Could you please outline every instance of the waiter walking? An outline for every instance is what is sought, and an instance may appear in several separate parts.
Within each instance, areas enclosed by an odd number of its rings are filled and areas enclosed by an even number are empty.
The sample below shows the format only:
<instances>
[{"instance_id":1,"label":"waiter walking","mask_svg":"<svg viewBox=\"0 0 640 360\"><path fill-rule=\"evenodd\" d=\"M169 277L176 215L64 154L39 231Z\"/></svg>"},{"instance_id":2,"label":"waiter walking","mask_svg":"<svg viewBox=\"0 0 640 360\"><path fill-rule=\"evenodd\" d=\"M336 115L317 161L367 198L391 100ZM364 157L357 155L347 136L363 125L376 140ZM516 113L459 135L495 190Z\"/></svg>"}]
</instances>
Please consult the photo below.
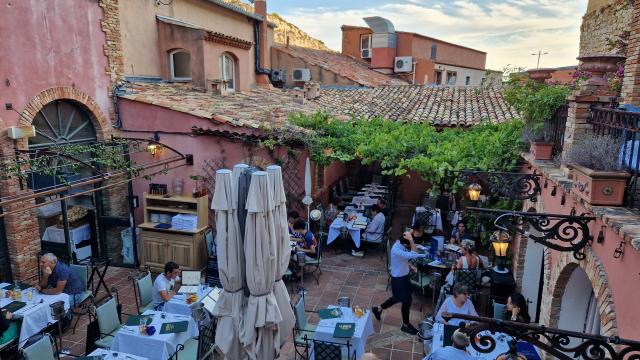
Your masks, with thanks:
<instances>
[{"instance_id":1,"label":"waiter walking","mask_svg":"<svg viewBox=\"0 0 640 360\"><path fill-rule=\"evenodd\" d=\"M409 264L409 260L424 257L427 255L416 253L416 245L410 232L404 232L401 239L395 242L391 249L390 254L391 282L392 296L378 307L373 307L372 311L377 320L380 321L382 311L394 305L399 302L402 304L401 311L403 323L401 327L401 331L414 335L418 333L417 329L411 325L409 317L412 300L412 290L410 280L410 273L413 267Z\"/></svg>"}]
</instances>

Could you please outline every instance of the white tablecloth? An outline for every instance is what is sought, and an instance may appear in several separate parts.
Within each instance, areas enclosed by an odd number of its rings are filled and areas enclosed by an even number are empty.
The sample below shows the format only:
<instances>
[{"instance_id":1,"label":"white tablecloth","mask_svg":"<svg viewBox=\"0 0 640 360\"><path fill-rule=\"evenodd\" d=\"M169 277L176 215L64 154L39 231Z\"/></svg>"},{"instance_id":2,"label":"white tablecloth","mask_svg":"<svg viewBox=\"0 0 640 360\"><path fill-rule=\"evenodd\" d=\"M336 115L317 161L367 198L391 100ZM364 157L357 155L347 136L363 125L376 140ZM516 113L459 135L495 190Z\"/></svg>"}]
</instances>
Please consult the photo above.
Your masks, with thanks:
<instances>
[{"instance_id":1,"label":"white tablecloth","mask_svg":"<svg viewBox=\"0 0 640 360\"><path fill-rule=\"evenodd\" d=\"M365 196L354 196L351 202L352 203L359 206L361 204L364 206L371 206L377 203L378 199L376 198L372 198Z\"/></svg>"},{"instance_id":2,"label":"white tablecloth","mask_svg":"<svg viewBox=\"0 0 640 360\"><path fill-rule=\"evenodd\" d=\"M22 290L22 300L18 300L26 303L26 305L14 313L14 318L22 318L22 324L19 339L21 347L29 337L35 334L44 328L49 324L55 322L51 314L51 309L49 305L58 301L63 301L65 310L69 310L70 305L69 300L69 295L63 293L56 295L46 295L38 293L33 287L26 290ZM15 300L4 297L4 291L2 291L0 302L0 307L4 307ZM33 296L31 301L27 300L27 291L33 291ZM7 284L0 284L2 286Z\"/></svg>"},{"instance_id":3,"label":"white tablecloth","mask_svg":"<svg viewBox=\"0 0 640 360\"><path fill-rule=\"evenodd\" d=\"M190 338L197 336L197 325L192 317L167 313L165 319L161 319L161 312L147 311L143 315L153 314L154 316L151 326L156 327L156 333L151 336L139 334L139 326L123 326L114 338L111 349L117 351L144 357L155 360L165 360L175 353L177 344L183 344ZM169 334L160 334L161 324L167 322L184 321L189 320L188 330L185 332Z\"/></svg>"},{"instance_id":4,"label":"white tablecloth","mask_svg":"<svg viewBox=\"0 0 640 360\"><path fill-rule=\"evenodd\" d=\"M467 352L478 359L483 359L492 360L501 354L506 353L509 349L508 341L512 338L504 333L496 333L491 336L496 340L496 347L491 353L481 353L475 350L471 344L467 348ZM431 349L432 353L438 349L442 348L443 342L444 325L440 323L435 323L433 329L433 339Z\"/></svg>"},{"instance_id":5,"label":"white tablecloth","mask_svg":"<svg viewBox=\"0 0 640 360\"><path fill-rule=\"evenodd\" d=\"M76 228L70 228L69 233L70 241L76 245L83 241L90 239L90 224L84 224ZM55 226L49 226L44 232L42 239L44 241L60 243L65 243L64 229L61 229Z\"/></svg>"},{"instance_id":6,"label":"white tablecloth","mask_svg":"<svg viewBox=\"0 0 640 360\"><path fill-rule=\"evenodd\" d=\"M109 350L102 349L98 348L87 356L102 356L100 355L106 356L102 359L107 360L149 360L148 358L144 357L137 356L121 352L117 352Z\"/></svg>"},{"instance_id":7,"label":"white tablecloth","mask_svg":"<svg viewBox=\"0 0 640 360\"><path fill-rule=\"evenodd\" d=\"M439 209L432 209L434 212L432 216L431 223L431 224L435 224L437 230L443 230L441 214ZM419 206L418 208L417 206L414 215L412 219L412 224L416 222L415 221L416 213L423 212L427 211L425 207Z\"/></svg>"},{"instance_id":8,"label":"white tablecloth","mask_svg":"<svg viewBox=\"0 0 640 360\"><path fill-rule=\"evenodd\" d=\"M363 228L357 228L353 226L356 221L361 222L365 222L368 220L363 214L359 213L357 215L357 219L349 222L345 224L342 218L338 217L334 220L330 226L329 231L327 237L327 244L331 244L335 239L339 237L340 233L340 228L344 225L347 227L348 231L356 246L356 247L360 247L361 237L361 231L366 230Z\"/></svg>"},{"instance_id":9,"label":"white tablecloth","mask_svg":"<svg viewBox=\"0 0 640 360\"><path fill-rule=\"evenodd\" d=\"M340 307L344 316L340 318L321 320L318 325L314 334L314 340L326 341L346 344L347 341L350 341L351 351L356 351L357 359L359 359L365 352L365 348L368 337L374 333L371 312L367 311L360 319L354 316L351 308ZM337 322L353 322L356 326L353 337L351 339L339 338L334 338L333 335L335 328ZM314 355L312 351L311 355L311 359L314 360Z\"/></svg>"},{"instance_id":10,"label":"white tablecloth","mask_svg":"<svg viewBox=\"0 0 640 360\"><path fill-rule=\"evenodd\" d=\"M191 316L191 310L189 306L185 301L185 294L177 294L168 302L166 302L163 308L163 311L169 313L181 315ZM198 303L206 295L213 289L208 287L204 290L199 285L198 290Z\"/></svg>"}]
</instances>

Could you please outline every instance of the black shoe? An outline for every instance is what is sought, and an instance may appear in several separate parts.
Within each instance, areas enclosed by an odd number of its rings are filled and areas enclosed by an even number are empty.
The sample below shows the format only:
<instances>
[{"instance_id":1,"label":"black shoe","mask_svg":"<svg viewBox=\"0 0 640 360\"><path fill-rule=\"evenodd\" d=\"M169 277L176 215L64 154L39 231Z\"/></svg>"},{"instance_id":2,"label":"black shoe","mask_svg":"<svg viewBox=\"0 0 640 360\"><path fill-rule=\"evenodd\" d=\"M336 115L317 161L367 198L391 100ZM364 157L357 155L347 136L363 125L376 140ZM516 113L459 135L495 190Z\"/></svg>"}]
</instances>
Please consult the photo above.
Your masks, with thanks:
<instances>
[{"instance_id":1,"label":"black shoe","mask_svg":"<svg viewBox=\"0 0 640 360\"><path fill-rule=\"evenodd\" d=\"M380 308L376 306L372 308L372 312L376 319L379 321L381 320L381 312Z\"/></svg>"},{"instance_id":2,"label":"black shoe","mask_svg":"<svg viewBox=\"0 0 640 360\"><path fill-rule=\"evenodd\" d=\"M411 335L415 335L418 334L418 330L410 324L406 325L404 323L401 327L401 331L402 331Z\"/></svg>"}]
</instances>

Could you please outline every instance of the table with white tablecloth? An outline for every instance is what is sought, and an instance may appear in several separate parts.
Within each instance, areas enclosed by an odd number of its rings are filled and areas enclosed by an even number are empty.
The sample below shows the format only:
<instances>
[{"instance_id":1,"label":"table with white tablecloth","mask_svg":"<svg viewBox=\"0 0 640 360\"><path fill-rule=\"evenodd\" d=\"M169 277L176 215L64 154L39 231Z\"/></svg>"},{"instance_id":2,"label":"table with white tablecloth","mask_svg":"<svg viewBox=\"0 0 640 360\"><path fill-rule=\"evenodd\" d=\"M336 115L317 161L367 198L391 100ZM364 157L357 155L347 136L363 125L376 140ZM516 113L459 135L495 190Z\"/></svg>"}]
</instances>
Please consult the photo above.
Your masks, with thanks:
<instances>
[{"instance_id":1,"label":"table with white tablecloth","mask_svg":"<svg viewBox=\"0 0 640 360\"><path fill-rule=\"evenodd\" d=\"M356 196L352 198L351 203L358 206L362 205L363 206L371 206L377 203L378 199L365 196Z\"/></svg>"},{"instance_id":2,"label":"table with white tablecloth","mask_svg":"<svg viewBox=\"0 0 640 360\"><path fill-rule=\"evenodd\" d=\"M101 356L103 360L150 360L148 358L121 352L117 352L110 350L103 349L99 348L87 355L90 356Z\"/></svg>"},{"instance_id":3,"label":"table with white tablecloth","mask_svg":"<svg viewBox=\"0 0 640 360\"><path fill-rule=\"evenodd\" d=\"M361 236L361 231L364 231L366 227L362 226L363 227L354 226L355 222L366 223L368 219L362 214L357 212L357 219L352 221L346 222L341 217L337 217L330 225L327 237L327 244L330 244L336 239L340 236L340 229L345 225L347 229L356 246L356 247L360 248Z\"/></svg>"},{"instance_id":4,"label":"table with white tablecloth","mask_svg":"<svg viewBox=\"0 0 640 360\"><path fill-rule=\"evenodd\" d=\"M509 351L509 346L508 342L512 337L502 333L497 333L491 334L488 332L483 332L479 334L490 334L496 341L496 347L490 353L481 353L474 349L471 344L467 347L467 351L470 355L479 359L484 359L491 360L495 359L500 355ZM433 329L433 337L431 347L431 353L443 347L444 328L444 324L439 323L435 323ZM534 348L534 351L540 355L538 350Z\"/></svg>"},{"instance_id":5,"label":"table with white tablecloth","mask_svg":"<svg viewBox=\"0 0 640 360\"><path fill-rule=\"evenodd\" d=\"M24 307L14 312L14 319L22 319L22 322L19 339L21 345L23 345L29 337L37 333L50 324L55 322L51 314L51 310L50 305L58 301L63 301L65 311L70 309L69 295L64 293L53 295L47 295L39 293L33 288L29 288L21 291L22 294L21 301L27 303ZM0 300L0 307L4 307L15 300L4 297L5 291L1 292L2 297ZM32 297L30 301L27 295L31 291ZM2 283L0 287L6 286L10 284Z\"/></svg>"},{"instance_id":6,"label":"table with white tablecloth","mask_svg":"<svg viewBox=\"0 0 640 360\"><path fill-rule=\"evenodd\" d=\"M169 301L164 304L163 311L168 313L191 316L191 310L190 305L186 303L185 296L184 294L176 294ZM198 290L197 294L199 301L205 297L213 288L207 286L207 287L198 286Z\"/></svg>"},{"instance_id":7,"label":"table with white tablecloth","mask_svg":"<svg viewBox=\"0 0 640 360\"><path fill-rule=\"evenodd\" d=\"M359 359L365 352L365 348L368 338L374 333L374 329L372 319L372 315L370 311L366 311L362 317L358 318L354 315L352 309L347 307L340 307L343 315L339 318L320 320L314 334L314 340L346 344L348 340L350 344L351 353L356 352L356 358ZM332 337L337 323L355 323L355 329L353 337L349 339L343 338L338 338ZM310 359L314 360L314 355L312 350ZM331 306L328 308L335 308L335 306Z\"/></svg>"},{"instance_id":8,"label":"table with white tablecloth","mask_svg":"<svg viewBox=\"0 0 640 360\"><path fill-rule=\"evenodd\" d=\"M84 224L74 228L69 228L69 237L72 248L78 259L84 259L91 256L91 246L77 247L82 242L91 239L91 229L90 224ZM64 229L56 226L50 226L45 229L42 237L42 241L49 242L60 243L64 244L65 240Z\"/></svg>"},{"instance_id":9,"label":"table with white tablecloth","mask_svg":"<svg viewBox=\"0 0 640 360\"><path fill-rule=\"evenodd\" d=\"M197 325L193 318L189 316L166 313L147 310L142 315L153 315L153 319L150 325L155 327L156 331L153 335L144 335L140 333L138 325L134 326L122 326L115 336L111 348L111 350L127 353L155 360L167 360L176 350L177 344L183 344L189 339L197 336ZM163 323L171 322L185 321L189 322L187 331L178 333L160 334L160 330ZM165 314L164 320L161 314Z\"/></svg>"}]
</instances>

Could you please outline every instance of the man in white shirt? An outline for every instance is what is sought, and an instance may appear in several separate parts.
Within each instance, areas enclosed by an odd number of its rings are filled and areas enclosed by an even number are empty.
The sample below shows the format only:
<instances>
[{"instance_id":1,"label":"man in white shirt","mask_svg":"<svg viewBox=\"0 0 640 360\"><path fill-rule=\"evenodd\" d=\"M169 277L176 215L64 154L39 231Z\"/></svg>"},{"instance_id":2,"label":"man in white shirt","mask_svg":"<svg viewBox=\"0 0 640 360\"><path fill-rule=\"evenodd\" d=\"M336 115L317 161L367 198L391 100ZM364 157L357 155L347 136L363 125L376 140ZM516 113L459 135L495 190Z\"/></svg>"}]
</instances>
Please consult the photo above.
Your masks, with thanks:
<instances>
[{"instance_id":1,"label":"man in white shirt","mask_svg":"<svg viewBox=\"0 0 640 360\"><path fill-rule=\"evenodd\" d=\"M172 297L176 295L179 287L176 286L176 282L180 280L179 273L180 275L180 270L179 265L171 261L165 264L164 269L164 273L157 276L154 282L153 302L155 310L162 310L165 302L169 301Z\"/></svg>"},{"instance_id":2,"label":"man in white shirt","mask_svg":"<svg viewBox=\"0 0 640 360\"><path fill-rule=\"evenodd\" d=\"M367 226L362 236L362 240L367 241L375 241L380 239L384 237L385 225L385 217L378 206L379 205L374 204L371 208L372 219ZM354 248L351 255L360 257L364 256L364 252L354 246Z\"/></svg>"},{"instance_id":3,"label":"man in white shirt","mask_svg":"<svg viewBox=\"0 0 640 360\"><path fill-rule=\"evenodd\" d=\"M410 280L410 273L413 267L409 264L409 260L417 258L425 257L425 255L416 253L416 246L411 234L411 232L405 232L400 240L397 240L392 247L390 253L391 281L392 296L378 307L373 307L372 311L377 320L380 320L382 311L400 302L402 303L401 311L403 323L400 329L404 332L414 335L418 333L417 329L411 325L409 317L412 300L412 290Z\"/></svg>"},{"instance_id":4,"label":"man in white shirt","mask_svg":"<svg viewBox=\"0 0 640 360\"><path fill-rule=\"evenodd\" d=\"M453 333L452 340L452 346L447 346L443 348L440 348L432 353L432 354L424 358L423 360L472 360L477 358L470 355L466 350L470 342L470 338L459 329Z\"/></svg>"}]
</instances>

